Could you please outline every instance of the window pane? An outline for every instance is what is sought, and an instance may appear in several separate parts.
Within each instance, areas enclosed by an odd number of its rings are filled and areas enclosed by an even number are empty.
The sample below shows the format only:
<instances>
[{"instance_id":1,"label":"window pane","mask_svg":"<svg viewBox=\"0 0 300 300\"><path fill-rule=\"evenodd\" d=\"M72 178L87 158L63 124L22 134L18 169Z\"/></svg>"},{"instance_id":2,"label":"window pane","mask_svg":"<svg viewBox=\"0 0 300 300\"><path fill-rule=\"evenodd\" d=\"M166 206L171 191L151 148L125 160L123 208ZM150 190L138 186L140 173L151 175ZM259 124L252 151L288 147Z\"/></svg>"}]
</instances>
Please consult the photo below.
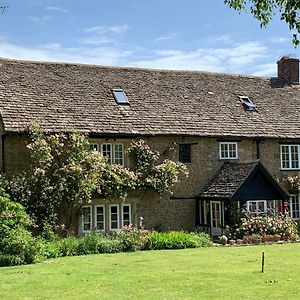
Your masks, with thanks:
<instances>
[{"instance_id":1,"label":"window pane","mask_svg":"<svg viewBox=\"0 0 300 300\"><path fill-rule=\"evenodd\" d=\"M109 162L112 162L112 153L111 144L102 144L102 155L106 157L107 157Z\"/></svg>"},{"instance_id":2,"label":"window pane","mask_svg":"<svg viewBox=\"0 0 300 300\"><path fill-rule=\"evenodd\" d=\"M291 167L294 168L298 168L299 164L299 159L298 146L291 146Z\"/></svg>"},{"instance_id":3,"label":"window pane","mask_svg":"<svg viewBox=\"0 0 300 300\"><path fill-rule=\"evenodd\" d=\"M300 145L281 145L281 168L286 169L299 169L300 167Z\"/></svg>"},{"instance_id":4,"label":"window pane","mask_svg":"<svg viewBox=\"0 0 300 300\"><path fill-rule=\"evenodd\" d=\"M219 149L220 153L220 159L235 159L238 157L237 152L237 143L235 142L221 142L220 145Z\"/></svg>"},{"instance_id":5,"label":"window pane","mask_svg":"<svg viewBox=\"0 0 300 300\"><path fill-rule=\"evenodd\" d=\"M299 208L300 202L299 200L300 196L294 195L293 195L290 200L290 212L291 218L295 219L299 219L300 215L300 210Z\"/></svg>"},{"instance_id":6,"label":"window pane","mask_svg":"<svg viewBox=\"0 0 300 300\"><path fill-rule=\"evenodd\" d=\"M105 222L104 207L102 206L96 206L96 230L104 230L105 228Z\"/></svg>"},{"instance_id":7,"label":"window pane","mask_svg":"<svg viewBox=\"0 0 300 300\"><path fill-rule=\"evenodd\" d=\"M118 216L119 212L118 207L117 205L113 205L115 206L110 206L110 229L117 229L119 228L119 224L118 220L119 220Z\"/></svg>"},{"instance_id":8,"label":"window pane","mask_svg":"<svg viewBox=\"0 0 300 300\"><path fill-rule=\"evenodd\" d=\"M99 149L99 145L97 144L90 144L90 150L98 151Z\"/></svg>"},{"instance_id":9,"label":"window pane","mask_svg":"<svg viewBox=\"0 0 300 300\"><path fill-rule=\"evenodd\" d=\"M255 214L262 214L266 213L266 201L262 200L258 200L260 201L248 201L248 211Z\"/></svg>"},{"instance_id":10,"label":"window pane","mask_svg":"<svg viewBox=\"0 0 300 300\"><path fill-rule=\"evenodd\" d=\"M123 212L122 211L123 224L121 225L126 226L127 226L131 224L130 208L130 207L129 203L128 205L124 205L122 206Z\"/></svg>"},{"instance_id":11,"label":"window pane","mask_svg":"<svg viewBox=\"0 0 300 300\"><path fill-rule=\"evenodd\" d=\"M82 230L85 231L90 231L92 228L91 208L90 206L83 206L81 210L82 226Z\"/></svg>"},{"instance_id":12,"label":"window pane","mask_svg":"<svg viewBox=\"0 0 300 300\"><path fill-rule=\"evenodd\" d=\"M124 165L123 158L123 144L115 144L114 147L114 162L115 164Z\"/></svg>"},{"instance_id":13,"label":"window pane","mask_svg":"<svg viewBox=\"0 0 300 300\"><path fill-rule=\"evenodd\" d=\"M179 161L185 163L190 163L191 161L191 144L180 144L179 147Z\"/></svg>"}]
</instances>

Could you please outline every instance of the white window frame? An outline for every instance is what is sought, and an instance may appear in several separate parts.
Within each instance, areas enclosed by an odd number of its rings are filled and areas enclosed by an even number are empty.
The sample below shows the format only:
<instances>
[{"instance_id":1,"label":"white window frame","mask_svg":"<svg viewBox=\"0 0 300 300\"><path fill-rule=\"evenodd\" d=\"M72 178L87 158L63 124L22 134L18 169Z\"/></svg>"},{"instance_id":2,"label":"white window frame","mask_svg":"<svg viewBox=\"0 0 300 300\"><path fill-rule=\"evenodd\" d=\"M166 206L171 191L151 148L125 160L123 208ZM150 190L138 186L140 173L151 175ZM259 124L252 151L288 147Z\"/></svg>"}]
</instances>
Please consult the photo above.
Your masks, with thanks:
<instances>
[{"instance_id":1,"label":"white window frame","mask_svg":"<svg viewBox=\"0 0 300 300\"><path fill-rule=\"evenodd\" d=\"M95 143L91 143L89 144L90 150L99 151L99 144Z\"/></svg>"},{"instance_id":2,"label":"white window frame","mask_svg":"<svg viewBox=\"0 0 300 300\"><path fill-rule=\"evenodd\" d=\"M247 203L247 211L251 213L258 214L256 215L265 214L267 213L267 201L265 200L248 200ZM258 203L264 203L264 210L263 212L251 211L250 211L249 207L250 209L250 203L256 203L256 206L259 207Z\"/></svg>"},{"instance_id":3,"label":"white window frame","mask_svg":"<svg viewBox=\"0 0 300 300\"><path fill-rule=\"evenodd\" d=\"M238 159L238 143L236 142L219 142L219 158L222 160L227 160ZM234 145L235 147L235 155L234 157L230 157L230 154L229 145ZM222 154L222 146L225 145L227 146L226 154L227 155L223 157Z\"/></svg>"},{"instance_id":4,"label":"white window frame","mask_svg":"<svg viewBox=\"0 0 300 300\"><path fill-rule=\"evenodd\" d=\"M120 212L119 205L117 204L112 204L110 205L109 206L109 229L110 231L114 231L120 229ZM111 217L111 208L113 207L117 207L117 228L112 228L111 223L112 223L111 220L112 222Z\"/></svg>"},{"instance_id":5,"label":"white window frame","mask_svg":"<svg viewBox=\"0 0 300 300\"><path fill-rule=\"evenodd\" d=\"M289 207L290 217L294 220L299 220L300 218L300 195L291 195L290 199L289 200ZM296 200L294 201L299 202L295 204L298 205L298 210L295 211L293 208L293 204L292 206L293 200ZM294 217L294 215L293 215L296 211L298 215L298 217Z\"/></svg>"},{"instance_id":6,"label":"white window frame","mask_svg":"<svg viewBox=\"0 0 300 300\"><path fill-rule=\"evenodd\" d=\"M95 230L101 232L101 231L105 231L106 227L106 218L105 205L95 205L94 208L94 218ZM98 222L97 217L98 213L97 215L97 209L98 207L102 207L103 209L103 229L97 229L97 224Z\"/></svg>"},{"instance_id":7,"label":"white window frame","mask_svg":"<svg viewBox=\"0 0 300 300\"><path fill-rule=\"evenodd\" d=\"M124 166L124 144L120 143L116 143L114 144L113 145L113 161L116 165L117 164L121 166ZM116 148L117 146L121 146L121 151L122 155L121 160L122 158L122 163L117 163L116 160L116 151L117 153ZM119 157L118 159L120 159Z\"/></svg>"},{"instance_id":8,"label":"white window frame","mask_svg":"<svg viewBox=\"0 0 300 300\"><path fill-rule=\"evenodd\" d=\"M121 221L122 227L127 226L130 224L131 224L131 204L122 204L121 207ZM129 224L127 225L124 224L124 207L129 207Z\"/></svg>"},{"instance_id":9,"label":"white window frame","mask_svg":"<svg viewBox=\"0 0 300 300\"><path fill-rule=\"evenodd\" d=\"M92 205L85 205L80 208L82 209L89 208L90 212L89 214L90 216L90 222L88 223L84 222L84 215L85 214L81 213L81 229L82 233L86 233L92 231L93 227L93 216L92 212L93 210ZM90 224L90 230L85 230L84 227L85 224Z\"/></svg>"},{"instance_id":10,"label":"white window frame","mask_svg":"<svg viewBox=\"0 0 300 300\"><path fill-rule=\"evenodd\" d=\"M300 145L294 144L283 144L281 145L280 146L280 155L281 169L284 170L296 170L300 169ZM298 165L295 167L292 166L292 147L297 147L298 157L297 156L298 161ZM284 166L283 153L283 149L284 147L288 147L288 158L287 163L288 161L288 167Z\"/></svg>"}]
</instances>

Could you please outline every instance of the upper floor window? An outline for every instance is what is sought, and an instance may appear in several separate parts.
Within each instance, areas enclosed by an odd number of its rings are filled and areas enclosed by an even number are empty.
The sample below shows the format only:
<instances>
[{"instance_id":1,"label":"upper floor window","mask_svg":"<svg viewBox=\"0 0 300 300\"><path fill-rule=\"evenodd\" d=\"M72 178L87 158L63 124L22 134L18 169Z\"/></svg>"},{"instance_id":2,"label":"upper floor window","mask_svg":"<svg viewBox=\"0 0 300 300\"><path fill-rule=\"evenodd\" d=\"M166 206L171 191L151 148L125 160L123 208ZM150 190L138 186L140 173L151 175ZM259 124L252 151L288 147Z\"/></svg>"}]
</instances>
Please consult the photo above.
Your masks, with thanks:
<instances>
[{"instance_id":1,"label":"upper floor window","mask_svg":"<svg viewBox=\"0 0 300 300\"><path fill-rule=\"evenodd\" d=\"M97 151L101 151L102 155L106 157L107 157L108 161L122 166L124 165L124 145L119 143L105 143L101 144L91 143L90 145L90 149L93 150Z\"/></svg>"},{"instance_id":2,"label":"upper floor window","mask_svg":"<svg viewBox=\"0 0 300 300\"><path fill-rule=\"evenodd\" d=\"M291 169L300 169L300 145L281 145L280 147L281 165L281 169L286 169L284 170Z\"/></svg>"},{"instance_id":3,"label":"upper floor window","mask_svg":"<svg viewBox=\"0 0 300 300\"><path fill-rule=\"evenodd\" d=\"M219 145L219 155L220 159L237 159L238 157L238 147L237 142L220 142Z\"/></svg>"},{"instance_id":4,"label":"upper floor window","mask_svg":"<svg viewBox=\"0 0 300 300\"><path fill-rule=\"evenodd\" d=\"M183 163L191 163L191 144L179 144L179 161Z\"/></svg>"}]
</instances>

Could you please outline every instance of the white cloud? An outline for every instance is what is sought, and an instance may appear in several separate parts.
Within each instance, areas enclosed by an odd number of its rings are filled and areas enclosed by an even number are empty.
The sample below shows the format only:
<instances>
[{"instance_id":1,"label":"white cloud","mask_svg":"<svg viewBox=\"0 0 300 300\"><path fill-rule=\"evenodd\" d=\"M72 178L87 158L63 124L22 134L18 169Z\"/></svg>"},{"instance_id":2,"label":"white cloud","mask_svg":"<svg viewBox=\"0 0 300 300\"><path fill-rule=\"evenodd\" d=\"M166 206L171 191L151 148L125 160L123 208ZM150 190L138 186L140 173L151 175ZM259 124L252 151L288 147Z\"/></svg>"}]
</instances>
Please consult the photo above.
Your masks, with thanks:
<instances>
[{"instance_id":1,"label":"white cloud","mask_svg":"<svg viewBox=\"0 0 300 300\"><path fill-rule=\"evenodd\" d=\"M46 6L46 7L45 9L50 11L54 11L64 13L70 12L69 11L61 7L57 6Z\"/></svg>"},{"instance_id":2,"label":"white cloud","mask_svg":"<svg viewBox=\"0 0 300 300\"><path fill-rule=\"evenodd\" d=\"M252 74L252 75L257 76L266 76L270 77L271 76L275 76L276 74L276 69L277 67L275 62L271 62L271 63L262 64L255 67L255 71Z\"/></svg>"},{"instance_id":3,"label":"white cloud","mask_svg":"<svg viewBox=\"0 0 300 300\"><path fill-rule=\"evenodd\" d=\"M286 43L291 42L291 38L281 37L273 37L269 39L271 40L270 41L273 43L278 43L276 44L281 43Z\"/></svg>"},{"instance_id":4,"label":"white cloud","mask_svg":"<svg viewBox=\"0 0 300 300\"><path fill-rule=\"evenodd\" d=\"M81 47L65 48L58 44L47 44L34 47L26 47L7 42L0 38L0 57L7 58L40 61L48 61L71 62L106 65L121 65L124 59L130 55L130 51L114 49L107 47L94 47L90 48L86 47Z\"/></svg>"},{"instance_id":5,"label":"white cloud","mask_svg":"<svg viewBox=\"0 0 300 300\"><path fill-rule=\"evenodd\" d=\"M178 36L178 34L172 33L171 34L163 36L161 36L154 38L154 42L161 42L174 39Z\"/></svg>"},{"instance_id":6,"label":"white cloud","mask_svg":"<svg viewBox=\"0 0 300 300\"><path fill-rule=\"evenodd\" d=\"M97 26L86 28L84 31L87 33L95 33L100 34L111 33L120 34L128 30L128 25L117 25L115 26Z\"/></svg>"},{"instance_id":7,"label":"white cloud","mask_svg":"<svg viewBox=\"0 0 300 300\"><path fill-rule=\"evenodd\" d=\"M44 23L51 20L53 18L50 16L43 16L39 17L33 16L28 16L27 18L34 22L39 23Z\"/></svg>"},{"instance_id":8,"label":"white cloud","mask_svg":"<svg viewBox=\"0 0 300 300\"><path fill-rule=\"evenodd\" d=\"M233 40L231 38L229 34L225 34L227 35L216 36L214 37L210 37L208 40L209 43L218 43L229 44L233 43Z\"/></svg>"},{"instance_id":9,"label":"white cloud","mask_svg":"<svg viewBox=\"0 0 300 300\"><path fill-rule=\"evenodd\" d=\"M0 36L0 57L31 60L70 62L97 64L103 65L126 66L167 69L199 70L204 71L229 73L250 74L260 76L274 76L276 73L276 63L272 62L275 54L267 47L258 42L248 42L236 44L231 44L226 47L212 47L202 48L186 51L175 49L156 50L146 49L139 47L130 47L130 50L123 47L118 47L117 44L109 43L104 40L82 40L76 47L66 47L57 43L46 44L37 46L29 47L22 46L8 42L4 38Z\"/></svg>"},{"instance_id":10,"label":"white cloud","mask_svg":"<svg viewBox=\"0 0 300 300\"><path fill-rule=\"evenodd\" d=\"M180 69L189 70L198 70L218 72L243 73L246 67L252 67L258 59L266 58L268 51L267 47L266 47L257 42L245 42L247 43L237 44L229 47L217 48L200 48L196 50L190 51L166 50L160 51L156 51L156 57L148 59L146 58L136 61L131 61L130 64L134 66L150 68Z\"/></svg>"}]
</instances>

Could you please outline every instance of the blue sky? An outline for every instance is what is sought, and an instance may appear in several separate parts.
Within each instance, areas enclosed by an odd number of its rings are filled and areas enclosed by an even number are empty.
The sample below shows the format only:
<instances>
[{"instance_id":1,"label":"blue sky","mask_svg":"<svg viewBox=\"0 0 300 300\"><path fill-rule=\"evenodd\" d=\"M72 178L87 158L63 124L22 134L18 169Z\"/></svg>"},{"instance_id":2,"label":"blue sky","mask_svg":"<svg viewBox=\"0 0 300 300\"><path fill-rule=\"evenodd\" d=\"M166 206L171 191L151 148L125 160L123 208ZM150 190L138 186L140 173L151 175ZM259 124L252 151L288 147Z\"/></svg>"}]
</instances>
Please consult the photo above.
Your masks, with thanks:
<instances>
[{"instance_id":1,"label":"blue sky","mask_svg":"<svg viewBox=\"0 0 300 300\"><path fill-rule=\"evenodd\" d=\"M33 60L75 62L92 64L169 69L183 69L267 76L276 75L276 61L283 55L291 54L295 56L300 51L292 46L291 39L292 34L285 23L281 22L277 16L266 29L261 29L258 22L248 13L239 14L227 7L222 0L84 0L64 0L58 1L36 0L0 0L1 5L9 5L8 9L0 18L0 57Z\"/></svg>"}]
</instances>

